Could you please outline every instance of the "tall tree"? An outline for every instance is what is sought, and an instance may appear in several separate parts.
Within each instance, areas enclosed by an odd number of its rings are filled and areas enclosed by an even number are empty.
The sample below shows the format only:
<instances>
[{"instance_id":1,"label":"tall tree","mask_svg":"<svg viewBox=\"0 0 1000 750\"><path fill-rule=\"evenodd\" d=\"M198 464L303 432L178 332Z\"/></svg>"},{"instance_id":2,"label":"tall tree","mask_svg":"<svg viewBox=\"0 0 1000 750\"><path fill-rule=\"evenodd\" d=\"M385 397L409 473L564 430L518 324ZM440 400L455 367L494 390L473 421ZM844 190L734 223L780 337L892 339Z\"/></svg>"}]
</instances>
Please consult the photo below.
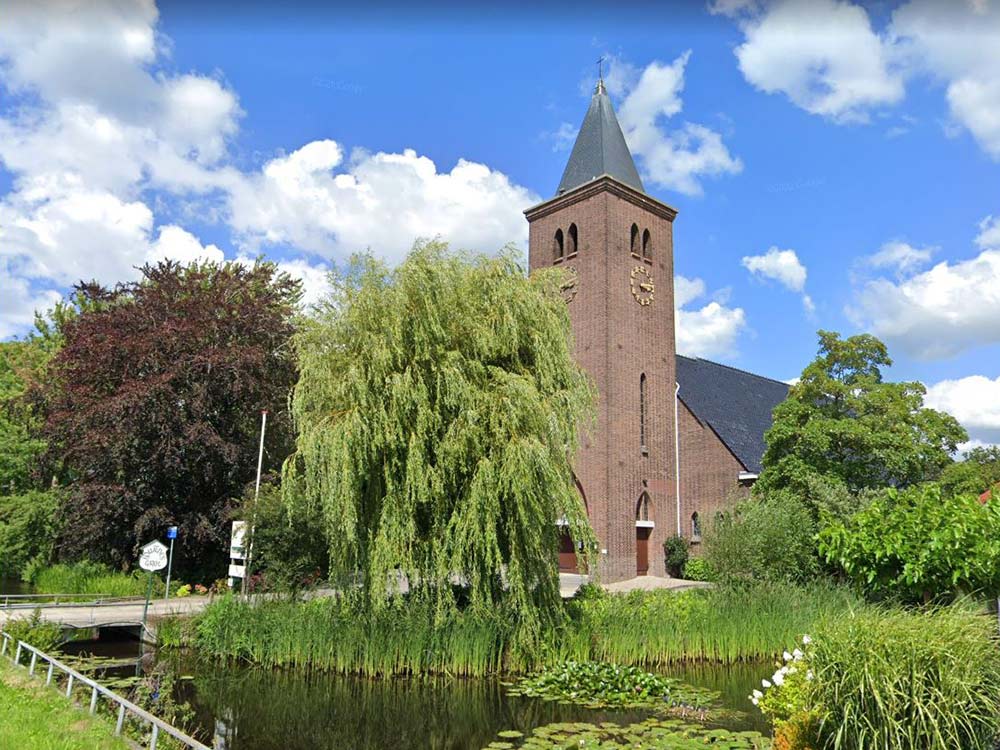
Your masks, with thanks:
<instances>
[{"instance_id":1,"label":"tall tree","mask_svg":"<svg viewBox=\"0 0 1000 750\"><path fill-rule=\"evenodd\" d=\"M284 486L290 500L324 512L333 575L363 582L362 604L378 609L392 599L386 590L401 572L413 588L411 595L432 600L440 614L456 604L452 583L465 582L471 608L505 607L528 634L561 612L556 564L559 535L557 519L566 518L575 539L594 539L569 466L581 421L593 412L593 390L572 356L570 324L556 271L525 276L510 252L494 258L453 254L442 243L418 244L404 263L392 271L366 256L334 280L334 291L317 316L295 336L300 378L294 392L293 411L298 432L297 453L286 463Z\"/></svg>"},{"instance_id":2,"label":"tall tree","mask_svg":"<svg viewBox=\"0 0 1000 750\"><path fill-rule=\"evenodd\" d=\"M270 410L265 469L279 466L292 445L286 401L296 374L289 343L301 285L263 261L249 267L234 263L181 265L167 262L143 267L141 280L107 289L93 283L78 286L82 312L63 326L64 344L49 366L46 433L53 458L63 464L72 482L63 510L65 530L60 549L66 554L101 558L115 565L132 562L138 544L161 536L169 523L183 527L177 563L182 572L197 567L201 574L220 573L225 556L225 517L231 502L254 477L261 409Z\"/></svg>"},{"instance_id":3,"label":"tall tree","mask_svg":"<svg viewBox=\"0 0 1000 750\"><path fill-rule=\"evenodd\" d=\"M766 435L767 447L763 461L764 468L754 492L766 495L785 488L807 497L818 483L845 487L852 492L879 487L903 487L937 477L949 463L958 443L968 439L965 431L952 416L923 406L924 386L918 382L884 382L881 369L892 364L884 344L869 334L842 339L835 332L819 331L819 356L804 369L800 381L791 387L788 398L774 410L774 423Z\"/></svg>"},{"instance_id":4,"label":"tall tree","mask_svg":"<svg viewBox=\"0 0 1000 750\"><path fill-rule=\"evenodd\" d=\"M947 496L966 494L980 495L1000 484L1000 445L976 446L963 454L962 459L947 466L942 473L940 481L942 492Z\"/></svg>"}]
</instances>

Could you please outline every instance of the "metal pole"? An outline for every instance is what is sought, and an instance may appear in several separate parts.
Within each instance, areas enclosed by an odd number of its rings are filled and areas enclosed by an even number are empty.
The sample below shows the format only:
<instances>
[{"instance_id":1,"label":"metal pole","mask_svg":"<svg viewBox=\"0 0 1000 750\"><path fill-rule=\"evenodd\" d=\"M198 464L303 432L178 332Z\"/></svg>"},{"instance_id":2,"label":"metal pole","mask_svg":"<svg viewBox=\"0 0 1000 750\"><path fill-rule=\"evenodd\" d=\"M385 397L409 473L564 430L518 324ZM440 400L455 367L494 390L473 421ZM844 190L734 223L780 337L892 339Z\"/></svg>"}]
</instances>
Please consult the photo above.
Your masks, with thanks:
<instances>
[{"instance_id":1,"label":"metal pole","mask_svg":"<svg viewBox=\"0 0 1000 750\"><path fill-rule=\"evenodd\" d=\"M267 416L267 410L262 410L262 418L258 460L255 488L254 500L254 504L251 516L250 532L247 544L247 553L244 568L244 575L242 583L242 592L245 596L248 591L247 581L250 575L256 514L261 479L262 465Z\"/></svg>"},{"instance_id":2,"label":"metal pole","mask_svg":"<svg viewBox=\"0 0 1000 750\"><path fill-rule=\"evenodd\" d=\"M680 458L679 453L680 449L679 436L679 396L680 384L677 382L675 390L675 410L674 421L675 443L675 488L676 510L676 526L677 536L682 536L681 511L680 482Z\"/></svg>"},{"instance_id":3,"label":"metal pole","mask_svg":"<svg viewBox=\"0 0 1000 750\"><path fill-rule=\"evenodd\" d=\"M142 631L140 634L140 639L144 637L146 632L147 614L151 596L153 579L153 572L149 570L148 577L148 583L146 597L144 605L142 620Z\"/></svg>"},{"instance_id":4,"label":"metal pole","mask_svg":"<svg viewBox=\"0 0 1000 750\"><path fill-rule=\"evenodd\" d=\"M170 542L167 571L166 582L165 601L169 599L169 590L172 568L172 558L174 546L174 538L171 536Z\"/></svg>"}]
</instances>

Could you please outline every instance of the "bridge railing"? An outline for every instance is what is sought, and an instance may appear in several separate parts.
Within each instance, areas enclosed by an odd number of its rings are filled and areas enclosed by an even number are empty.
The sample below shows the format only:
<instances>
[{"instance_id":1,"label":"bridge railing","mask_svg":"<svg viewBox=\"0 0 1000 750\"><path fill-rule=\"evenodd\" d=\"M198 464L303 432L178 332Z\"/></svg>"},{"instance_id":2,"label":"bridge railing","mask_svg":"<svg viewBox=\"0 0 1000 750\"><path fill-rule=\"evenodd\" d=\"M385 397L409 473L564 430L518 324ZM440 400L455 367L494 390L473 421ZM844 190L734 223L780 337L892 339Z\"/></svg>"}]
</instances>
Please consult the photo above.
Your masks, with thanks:
<instances>
[{"instance_id":1,"label":"bridge railing","mask_svg":"<svg viewBox=\"0 0 1000 750\"><path fill-rule=\"evenodd\" d=\"M22 655L31 654L27 668L29 675L34 675L40 661L43 669L47 663L46 685L52 685L57 672L66 676L67 680L65 694L69 698L72 694L74 685L90 689L89 714L95 714L101 696L116 707L117 721L114 733L117 737L122 734L127 716L131 715L144 724L150 725L149 750L156 750L160 735L164 734L180 742L183 746L197 750L211 750L207 746L98 683L36 648L0 630L0 656L6 656L21 667Z\"/></svg>"},{"instance_id":2,"label":"bridge railing","mask_svg":"<svg viewBox=\"0 0 1000 750\"><path fill-rule=\"evenodd\" d=\"M120 597L104 594L0 594L0 609L9 609L32 608L49 605L78 606L107 605L133 601L143 601L144 597Z\"/></svg>"}]
</instances>

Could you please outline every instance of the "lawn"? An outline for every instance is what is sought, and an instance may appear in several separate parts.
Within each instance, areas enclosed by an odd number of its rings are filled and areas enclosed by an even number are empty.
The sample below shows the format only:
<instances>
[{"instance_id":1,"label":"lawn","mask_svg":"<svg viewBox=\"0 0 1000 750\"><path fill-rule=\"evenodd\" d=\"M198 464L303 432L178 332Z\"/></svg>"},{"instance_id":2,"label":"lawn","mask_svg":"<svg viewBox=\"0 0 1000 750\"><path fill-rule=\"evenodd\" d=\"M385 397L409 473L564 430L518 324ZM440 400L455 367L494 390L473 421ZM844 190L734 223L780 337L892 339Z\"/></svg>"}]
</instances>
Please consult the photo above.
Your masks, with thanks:
<instances>
[{"instance_id":1,"label":"lawn","mask_svg":"<svg viewBox=\"0 0 1000 750\"><path fill-rule=\"evenodd\" d=\"M129 746L122 740L113 736L113 726L103 719L90 717L87 712L74 706L58 692L29 677L4 659L0 661L0 748L16 748L20 750L127 750Z\"/></svg>"}]
</instances>

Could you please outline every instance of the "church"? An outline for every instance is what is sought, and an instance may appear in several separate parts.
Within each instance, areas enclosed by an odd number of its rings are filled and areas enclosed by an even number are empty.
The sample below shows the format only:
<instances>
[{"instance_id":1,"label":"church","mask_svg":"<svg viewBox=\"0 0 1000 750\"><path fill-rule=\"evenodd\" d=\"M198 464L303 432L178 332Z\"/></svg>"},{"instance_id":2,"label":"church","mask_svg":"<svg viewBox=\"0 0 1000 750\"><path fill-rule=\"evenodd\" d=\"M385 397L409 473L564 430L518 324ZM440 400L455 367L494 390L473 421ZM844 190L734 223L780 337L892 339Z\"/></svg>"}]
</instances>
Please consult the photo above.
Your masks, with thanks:
<instances>
[{"instance_id":1,"label":"church","mask_svg":"<svg viewBox=\"0 0 1000 750\"><path fill-rule=\"evenodd\" d=\"M758 475L773 408L787 396L787 384L710 361L676 354L672 226L678 211L646 193L602 80L598 82L555 196L524 211L529 224L529 269L557 266L569 272L563 288L575 339L575 357L596 384L598 399L596 424L584 434L573 465L578 487L598 542L598 576L606 583L642 575L665 575L663 540L675 535L686 537L696 555L702 529L718 511L746 494ZM560 571L577 571L576 543L565 534L559 554Z\"/></svg>"}]
</instances>

